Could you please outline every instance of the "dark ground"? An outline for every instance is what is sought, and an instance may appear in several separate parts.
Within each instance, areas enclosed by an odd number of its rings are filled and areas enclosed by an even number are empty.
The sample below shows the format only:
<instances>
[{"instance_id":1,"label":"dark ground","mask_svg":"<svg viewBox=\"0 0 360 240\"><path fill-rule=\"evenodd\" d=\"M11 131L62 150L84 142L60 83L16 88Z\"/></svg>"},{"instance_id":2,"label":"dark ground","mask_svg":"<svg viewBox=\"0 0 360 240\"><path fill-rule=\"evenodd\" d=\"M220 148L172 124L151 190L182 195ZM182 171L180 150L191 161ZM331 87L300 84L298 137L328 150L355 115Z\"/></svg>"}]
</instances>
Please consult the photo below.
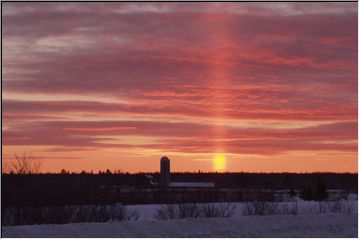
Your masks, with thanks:
<instances>
[{"instance_id":1,"label":"dark ground","mask_svg":"<svg viewBox=\"0 0 360 240\"><path fill-rule=\"evenodd\" d=\"M24 175L8 174L2 175L2 207L35 206L49 206L120 203L127 204L140 204L186 202L245 201L257 199L268 201L274 200L274 193L278 190L290 191L292 189L298 192L305 188L314 188L319 181L328 189L337 189L349 192L357 192L357 174L316 173L308 174L278 173L184 173L171 173L171 181L178 182L215 182L215 188L199 189L159 189L155 186L148 188L139 181L144 174L84 174L44 174ZM159 174L153 173L154 180L158 182Z\"/></svg>"}]
</instances>

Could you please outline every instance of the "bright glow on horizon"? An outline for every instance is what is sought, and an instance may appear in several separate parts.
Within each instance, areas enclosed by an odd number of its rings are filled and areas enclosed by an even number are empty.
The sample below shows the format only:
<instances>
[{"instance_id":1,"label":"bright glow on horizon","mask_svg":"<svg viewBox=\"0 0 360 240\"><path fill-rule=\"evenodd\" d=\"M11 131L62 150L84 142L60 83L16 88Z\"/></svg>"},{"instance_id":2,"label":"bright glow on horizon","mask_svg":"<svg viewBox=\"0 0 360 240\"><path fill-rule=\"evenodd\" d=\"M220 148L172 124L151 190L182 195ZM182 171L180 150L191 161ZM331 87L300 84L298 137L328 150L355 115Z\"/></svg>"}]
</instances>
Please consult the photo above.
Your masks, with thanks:
<instances>
[{"instance_id":1,"label":"bright glow on horizon","mask_svg":"<svg viewBox=\"0 0 360 240\"><path fill-rule=\"evenodd\" d=\"M218 171L221 172L226 170L226 156L222 153L216 153L214 156L213 161L213 165L214 171Z\"/></svg>"}]
</instances>

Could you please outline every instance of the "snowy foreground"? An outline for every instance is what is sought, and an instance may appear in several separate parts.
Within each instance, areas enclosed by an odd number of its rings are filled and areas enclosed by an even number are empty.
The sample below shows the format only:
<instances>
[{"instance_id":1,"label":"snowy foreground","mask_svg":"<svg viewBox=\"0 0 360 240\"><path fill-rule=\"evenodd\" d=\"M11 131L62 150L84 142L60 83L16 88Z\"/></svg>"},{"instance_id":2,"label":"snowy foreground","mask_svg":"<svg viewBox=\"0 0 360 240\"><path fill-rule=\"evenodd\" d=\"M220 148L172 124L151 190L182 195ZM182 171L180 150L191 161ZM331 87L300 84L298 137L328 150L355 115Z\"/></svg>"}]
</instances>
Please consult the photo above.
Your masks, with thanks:
<instances>
[{"instance_id":1,"label":"snowy foreground","mask_svg":"<svg viewBox=\"0 0 360 240\"><path fill-rule=\"evenodd\" d=\"M295 207L299 215L315 215L320 213L319 202L315 201L305 201L297 197L297 202L276 202L277 206L277 214L281 214L281 212L287 212L291 211ZM339 213L351 213L358 214L358 200L341 200L336 202L322 202L322 213L334 213L329 207L339 204ZM155 211L161 207L161 204L147 204L143 205L128 205L127 208L130 211L136 211L139 215L138 220L155 220L154 215ZM243 210L246 203L242 202L232 202L236 207L234 214L231 218L244 216ZM214 203L216 204L220 204L222 203ZM203 204L197 204L200 206ZM269 215L275 215L274 213Z\"/></svg>"},{"instance_id":2,"label":"snowy foreground","mask_svg":"<svg viewBox=\"0 0 360 240\"><path fill-rule=\"evenodd\" d=\"M243 216L231 218L211 218L181 219L161 221L149 220L130 221L107 223L78 223L59 225L43 225L3 227L3 237L357 237L358 227L357 218L357 214L347 214L341 213L333 214L308 215L300 215L296 216L292 215L262 216Z\"/></svg>"}]
</instances>

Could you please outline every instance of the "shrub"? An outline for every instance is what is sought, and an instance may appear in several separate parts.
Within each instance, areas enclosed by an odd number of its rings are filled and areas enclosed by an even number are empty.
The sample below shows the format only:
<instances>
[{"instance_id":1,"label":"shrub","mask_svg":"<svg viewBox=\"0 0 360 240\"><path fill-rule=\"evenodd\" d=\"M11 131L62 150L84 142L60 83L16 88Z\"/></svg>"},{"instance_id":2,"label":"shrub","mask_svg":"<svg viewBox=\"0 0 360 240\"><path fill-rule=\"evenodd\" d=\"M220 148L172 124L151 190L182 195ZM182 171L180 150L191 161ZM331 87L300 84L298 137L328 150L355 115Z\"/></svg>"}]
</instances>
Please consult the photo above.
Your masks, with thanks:
<instances>
[{"instance_id":1,"label":"shrub","mask_svg":"<svg viewBox=\"0 0 360 240\"><path fill-rule=\"evenodd\" d=\"M334 200L347 200L349 199L349 195L350 195L348 191L344 190L343 191L339 191L337 195L335 196Z\"/></svg>"},{"instance_id":2,"label":"shrub","mask_svg":"<svg viewBox=\"0 0 360 240\"><path fill-rule=\"evenodd\" d=\"M319 202L321 208L320 209L319 213L324 213L328 212L333 213L340 213L338 212L345 213L353 213L354 211L353 205L349 202L341 200L340 201L328 202L329 201L323 202Z\"/></svg>"},{"instance_id":3,"label":"shrub","mask_svg":"<svg viewBox=\"0 0 360 240\"><path fill-rule=\"evenodd\" d=\"M255 201L253 202L248 202L244 203L243 208L243 215L247 216L252 215L273 215L279 212L277 210L278 204L275 202L269 202Z\"/></svg>"},{"instance_id":4,"label":"shrub","mask_svg":"<svg viewBox=\"0 0 360 240\"><path fill-rule=\"evenodd\" d=\"M174 219L177 218L176 208L175 205L171 205L169 204L165 206L162 206L158 209L155 210L154 218L160 220Z\"/></svg>"},{"instance_id":5,"label":"shrub","mask_svg":"<svg viewBox=\"0 0 360 240\"><path fill-rule=\"evenodd\" d=\"M40 207L38 211L42 212L42 216L41 221L42 223L59 224L63 224L68 223L72 220L71 219L73 212L71 208L69 207L54 206L50 207L46 207L41 209Z\"/></svg>"},{"instance_id":6,"label":"shrub","mask_svg":"<svg viewBox=\"0 0 360 240\"><path fill-rule=\"evenodd\" d=\"M216 204L212 203L214 204L207 204L203 205L201 209L202 211L202 216L207 218L214 217L230 217L234 215L236 207L236 205L232 203L220 203Z\"/></svg>"},{"instance_id":7,"label":"shrub","mask_svg":"<svg viewBox=\"0 0 360 240\"><path fill-rule=\"evenodd\" d=\"M154 218L160 220L174 219L183 218L196 218L200 216L200 210L199 205L191 203L187 203L189 204L184 204L170 205L170 204L163 206L156 210L155 211Z\"/></svg>"},{"instance_id":8,"label":"shrub","mask_svg":"<svg viewBox=\"0 0 360 240\"><path fill-rule=\"evenodd\" d=\"M178 209L178 218L196 218L200 216L200 209L198 205L196 204L190 203L192 204L179 204L177 205Z\"/></svg>"},{"instance_id":9,"label":"shrub","mask_svg":"<svg viewBox=\"0 0 360 240\"><path fill-rule=\"evenodd\" d=\"M72 206L63 206L41 207L28 207L6 208L4 210L4 218L2 224L5 225L22 225L45 224L60 224L84 222L104 222L113 221L136 220L140 217L137 211L129 211L121 204L114 204L109 206L103 205L94 205Z\"/></svg>"},{"instance_id":10,"label":"shrub","mask_svg":"<svg viewBox=\"0 0 360 240\"><path fill-rule=\"evenodd\" d=\"M291 197L295 197L297 195L294 189L292 188L291 188L288 193L289 196Z\"/></svg>"},{"instance_id":11,"label":"shrub","mask_svg":"<svg viewBox=\"0 0 360 240\"><path fill-rule=\"evenodd\" d=\"M156 209L154 214L154 218L158 220L176 219L183 218L194 218L203 217L207 218L214 217L230 217L234 215L236 207L236 205L232 203L216 203L200 204L187 203L183 204L179 204L167 205L162 206L158 209Z\"/></svg>"},{"instance_id":12,"label":"shrub","mask_svg":"<svg viewBox=\"0 0 360 240\"><path fill-rule=\"evenodd\" d=\"M319 180L316 185L314 191L314 200L323 201L327 199L328 198L328 194L325 184L320 180Z\"/></svg>"},{"instance_id":13,"label":"shrub","mask_svg":"<svg viewBox=\"0 0 360 240\"><path fill-rule=\"evenodd\" d=\"M293 202L290 206L288 205L283 206L281 209L281 214L286 215L298 215L299 213L298 209L297 202Z\"/></svg>"},{"instance_id":14,"label":"shrub","mask_svg":"<svg viewBox=\"0 0 360 240\"><path fill-rule=\"evenodd\" d=\"M300 193L300 198L307 201L313 200L313 194L311 189L309 188L304 188Z\"/></svg>"},{"instance_id":15,"label":"shrub","mask_svg":"<svg viewBox=\"0 0 360 240\"><path fill-rule=\"evenodd\" d=\"M327 199L328 199L329 195L326 188L325 184L320 180L318 180L316 184L313 188L309 188L307 187L302 190L300 194L300 198L301 198L304 200L310 201L311 200L323 201Z\"/></svg>"}]
</instances>

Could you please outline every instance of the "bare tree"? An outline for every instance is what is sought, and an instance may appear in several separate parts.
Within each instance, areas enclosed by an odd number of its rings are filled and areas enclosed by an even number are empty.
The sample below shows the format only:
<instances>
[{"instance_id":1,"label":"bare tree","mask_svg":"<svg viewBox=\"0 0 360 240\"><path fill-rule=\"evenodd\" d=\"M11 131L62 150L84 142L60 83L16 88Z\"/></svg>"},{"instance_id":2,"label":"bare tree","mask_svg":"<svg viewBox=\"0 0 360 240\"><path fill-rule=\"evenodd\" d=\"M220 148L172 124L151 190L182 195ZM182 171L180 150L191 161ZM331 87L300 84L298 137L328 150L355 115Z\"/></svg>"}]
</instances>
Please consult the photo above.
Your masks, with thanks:
<instances>
[{"instance_id":1,"label":"bare tree","mask_svg":"<svg viewBox=\"0 0 360 240\"><path fill-rule=\"evenodd\" d=\"M15 153L14 156L14 160L12 163L12 167L15 173L18 174L35 174L39 173L41 168L42 162L43 159L38 157L33 156L31 153L23 152L21 153Z\"/></svg>"},{"instance_id":2,"label":"bare tree","mask_svg":"<svg viewBox=\"0 0 360 240\"><path fill-rule=\"evenodd\" d=\"M11 172L11 166L9 161L6 161L3 157L2 168L2 174L7 174Z\"/></svg>"},{"instance_id":3,"label":"bare tree","mask_svg":"<svg viewBox=\"0 0 360 240\"><path fill-rule=\"evenodd\" d=\"M7 174L10 173L11 169L11 164L6 154L5 155L3 151L2 154L2 160L1 171L2 169L1 173L3 174Z\"/></svg>"}]
</instances>

